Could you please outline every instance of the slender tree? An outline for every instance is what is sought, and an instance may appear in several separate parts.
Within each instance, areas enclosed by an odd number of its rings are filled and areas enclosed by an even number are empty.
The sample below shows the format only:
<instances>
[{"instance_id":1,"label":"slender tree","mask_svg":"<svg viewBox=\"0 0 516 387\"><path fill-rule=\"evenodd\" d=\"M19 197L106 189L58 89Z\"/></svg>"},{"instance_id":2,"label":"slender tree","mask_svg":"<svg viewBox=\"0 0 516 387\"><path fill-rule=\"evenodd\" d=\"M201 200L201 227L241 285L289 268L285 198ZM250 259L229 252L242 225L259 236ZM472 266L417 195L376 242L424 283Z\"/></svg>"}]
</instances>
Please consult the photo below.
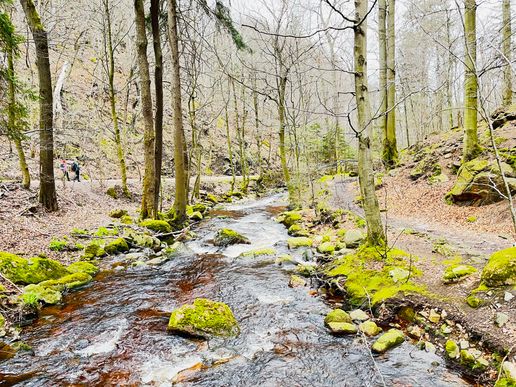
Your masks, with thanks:
<instances>
[{"instance_id":1,"label":"slender tree","mask_svg":"<svg viewBox=\"0 0 516 387\"><path fill-rule=\"evenodd\" d=\"M387 85L387 94L386 92L387 102L386 125L385 132L383 157L385 165L389 168L395 166L398 161L398 155L396 137L396 101L395 66L395 0L388 0L387 23L387 67L386 71Z\"/></svg>"},{"instance_id":2,"label":"slender tree","mask_svg":"<svg viewBox=\"0 0 516 387\"><path fill-rule=\"evenodd\" d=\"M39 88L39 98L40 116L39 120L40 158L40 182L39 201L48 211L57 211L58 205L55 187L54 171L53 140L53 95L49 56L47 32L32 0L20 0L28 24L32 34L36 50L36 63L38 72Z\"/></svg>"},{"instance_id":3,"label":"slender tree","mask_svg":"<svg viewBox=\"0 0 516 387\"><path fill-rule=\"evenodd\" d=\"M387 37L386 28L387 6L387 0L378 0L378 32L379 54L379 94L380 102L378 124L383 136L384 150L387 143L387 110L388 106L387 101ZM387 160L385 158L387 152L384 152L383 156L384 164Z\"/></svg>"},{"instance_id":4,"label":"slender tree","mask_svg":"<svg viewBox=\"0 0 516 387\"><path fill-rule=\"evenodd\" d=\"M144 0L134 0L136 35L137 58L141 84L140 88L144 126L144 166L145 170L143 180L143 192L140 217L145 218L155 218L157 215L157 202L155 198L155 137L153 121L153 111L151 89L151 83L147 53L148 40L146 35L145 22Z\"/></svg>"},{"instance_id":5,"label":"slender tree","mask_svg":"<svg viewBox=\"0 0 516 387\"><path fill-rule=\"evenodd\" d=\"M511 48L512 31L511 24L511 11L510 0L503 0L502 9L503 18L502 33L502 49L505 61L507 62L504 68L503 102L503 106L508 106L512 104L512 87Z\"/></svg>"},{"instance_id":6,"label":"slender tree","mask_svg":"<svg viewBox=\"0 0 516 387\"><path fill-rule=\"evenodd\" d=\"M354 48L354 71L358 126L357 133L359 145L358 156L358 167L360 188L363 200L363 204L367 226L367 239L368 243L375 246L386 242L381 220L378 200L375 192L374 175L371 152L370 130L371 120L370 116L367 74L367 22L368 0L355 0Z\"/></svg>"},{"instance_id":7,"label":"slender tree","mask_svg":"<svg viewBox=\"0 0 516 387\"><path fill-rule=\"evenodd\" d=\"M465 55L464 62L466 71L464 85L464 139L463 162L469 161L475 158L481 151L478 141L477 124L478 85L477 81L476 64L476 0L465 0L464 26L465 42Z\"/></svg>"}]
</instances>

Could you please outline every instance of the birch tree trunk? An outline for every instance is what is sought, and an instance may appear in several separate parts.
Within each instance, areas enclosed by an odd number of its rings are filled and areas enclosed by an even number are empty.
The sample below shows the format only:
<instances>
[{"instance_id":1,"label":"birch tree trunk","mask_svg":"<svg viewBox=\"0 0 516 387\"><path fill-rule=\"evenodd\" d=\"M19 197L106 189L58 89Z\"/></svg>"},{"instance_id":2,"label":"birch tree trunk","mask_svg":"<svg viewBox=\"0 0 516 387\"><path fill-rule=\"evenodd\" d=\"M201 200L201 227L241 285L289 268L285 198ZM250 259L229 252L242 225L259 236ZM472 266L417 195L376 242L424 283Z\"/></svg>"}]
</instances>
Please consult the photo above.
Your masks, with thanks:
<instances>
[{"instance_id":1,"label":"birch tree trunk","mask_svg":"<svg viewBox=\"0 0 516 387\"><path fill-rule=\"evenodd\" d=\"M464 102L464 139L463 162L469 161L475 158L480 152L480 147L478 143L477 122L477 103L478 83L476 71L476 0L465 0L465 15L464 19L465 47L465 57L464 61L465 65Z\"/></svg>"},{"instance_id":2,"label":"birch tree trunk","mask_svg":"<svg viewBox=\"0 0 516 387\"><path fill-rule=\"evenodd\" d=\"M151 83L147 53L148 40L146 34L145 21L144 0L134 0L136 37L137 58L141 85L140 89L142 106L142 112L144 124L144 166L143 191L141 209L140 215L142 219L149 218L155 218L157 215L157 203L155 199L155 137L153 121L153 113L151 89Z\"/></svg>"},{"instance_id":3,"label":"birch tree trunk","mask_svg":"<svg viewBox=\"0 0 516 387\"><path fill-rule=\"evenodd\" d=\"M367 241L369 245L378 246L385 242L385 237L380 216L379 204L376 195L374 181L374 173L372 163L370 133L370 126L369 101L367 75L367 20L365 19L368 8L368 0L355 0L355 7L354 48L355 88L357 107L358 129L357 134L359 142L358 161L359 182L362 196L367 226Z\"/></svg>"},{"instance_id":4,"label":"birch tree trunk","mask_svg":"<svg viewBox=\"0 0 516 387\"><path fill-rule=\"evenodd\" d=\"M39 120L40 158L40 183L39 202L49 211L56 211L58 207L55 185L53 159L53 95L48 46L48 38L47 33L38 13L32 0L20 0L26 18L34 40L36 51L36 63L38 72L39 88L39 98L40 116Z\"/></svg>"},{"instance_id":5,"label":"birch tree trunk","mask_svg":"<svg viewBox=\"0 0 516 387\"><path fill-rule=\"evenodd\" d=\"M180 224L186 219L187 191L185 149L186 147L184 134L182 113L181 90L181 85L179 61L178 33L177 22L177 0L169 0L168 15L168 38L171 52L172 62L172 83L173 99L172 106L174 114L174 149L175 171L175 196L174 209L176 221Z\"/></svg>"},{"instance_id":6,"label":"birch tree trunk","mask_svg":"<svg viewBox=\"0 0 516 387\"><path fill-rule=\"evenodd\" d=\"M503 101L503 106L508 106L512 104L512 80L511 57L511 34L512 30L511 25L511 13L510 0L503 0L502 11L503 16L502 37L503 41L502 46L503 53L506 64L504 68L504 78Z\"/></svg>"}]
</instances>

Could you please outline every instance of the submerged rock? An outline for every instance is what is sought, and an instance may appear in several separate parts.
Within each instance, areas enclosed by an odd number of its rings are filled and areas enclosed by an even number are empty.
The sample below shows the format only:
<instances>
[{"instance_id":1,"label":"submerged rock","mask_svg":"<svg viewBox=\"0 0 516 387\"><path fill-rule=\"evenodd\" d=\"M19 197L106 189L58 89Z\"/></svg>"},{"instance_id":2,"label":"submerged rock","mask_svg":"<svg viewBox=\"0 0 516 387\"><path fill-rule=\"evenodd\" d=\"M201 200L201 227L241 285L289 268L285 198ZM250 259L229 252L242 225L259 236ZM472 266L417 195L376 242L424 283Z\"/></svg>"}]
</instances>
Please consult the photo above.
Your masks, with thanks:
<instances>
[{"instance_id":1,"label":"submerged rock","mask_svg":"<svg viewBox=\"0 0 516 387\"><path fill-rule=\"evenodd\" d=\"M368 336L375 336L379 334L382 331L380 327L378 327L376 323L372 321L364 321L366 322L362 322L359 326L359 330Z\"/></svg>"},{"instance_id":2,"label":"submerged rock","mask_svg":"<svg viewBox=\"0 0 516 387\"><path fill-rule=\"evenodd\" d=\"M211 336L229 337L238 335L240 330L237 322L229 306L223 303L202 298L198 298L191 304L184 305L172 312L168 326L168 330L184 333L195 336L199 336L208 338Z\"/></svg>"},{"instance_id":3,"label":"submerged rock","mask_svg":"<svg viewBox=\"0 0 516 387\"><path fill-rule=\"evenodd\" d=\"M353 334L357 333L358 329L357 326L352 323L342 322L329 322L327 325L331 332L335 334Z\"/></svg>"},{"instance_id":4,"label":"submerged rock","mask_svg":"<svg viewBox=\"0 0 516 387\"><path fill-rule=\"evenodd\" d=\"M239 244L251 244L248 238L231 229L224 228L219 230L218 230L214 239L213 242L215 246L226 247L230 245Z\"/></svg>"},{"instance_id":5,"label":"submerged rock","mask_svg":"<svg viewBox=\"0 0 516 387\"><path fill-rule=\"evenodd\" d=\"M372 346L372 350L377 353L383 353L392 348L403 343L405 339L403 332L397 329L391 329L379 337Z\"/></svg>"},{"instance_id":6,"label":"submerged rock","mask_svg":"<svg viewBox=\"0 0 516 387\"><path fill-rule=\"evenodd\" d=\"M461 264L459 265L454 265L447 267L444 273L443 280L446 283L452 283L457 282L470 275L478 271L476 268L470 265Z\"/></svg>"},{"instance_id":7,"label":"submerged rock","mask_svg":"<svg viewBox=\"0 0 516 387\"><path fill-rule=\"evenodd\" d=\"M481 277L482 281L488 286L494 287L508 285L516 285L516 247L512 247L493 253L482 271Z\"/></svg>"},{"instance_id":8,"label":"submerged rock","mask_svg":"<svg viewBox=\"0 0 516 387\"><path fill-rule=\"evenodd\" d=\"M349 323L351 324L353 322L349 314L343 310L341 309L334 309L327 314L323 322L327 325L330 323L336 322L345 323Z\"/></svg>"}]
</instances>

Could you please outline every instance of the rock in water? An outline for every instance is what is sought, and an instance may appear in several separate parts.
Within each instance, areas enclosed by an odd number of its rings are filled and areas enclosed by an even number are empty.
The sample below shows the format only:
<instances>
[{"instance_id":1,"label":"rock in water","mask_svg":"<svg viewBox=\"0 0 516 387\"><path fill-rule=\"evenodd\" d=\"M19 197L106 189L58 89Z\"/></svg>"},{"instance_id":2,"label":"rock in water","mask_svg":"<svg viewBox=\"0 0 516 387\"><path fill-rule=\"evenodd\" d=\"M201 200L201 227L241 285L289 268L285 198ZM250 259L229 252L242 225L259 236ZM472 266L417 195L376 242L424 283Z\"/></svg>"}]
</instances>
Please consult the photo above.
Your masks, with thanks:
<instances>
[{"instance_id":1,"label":"rock in water","mask_svg":"<svg viewBox=\"0 0 516 387\"><path fill-rule=\"evenodd\" d=\"M376 322L370 321L364 321L366 322L362 322L359 326L359 330L368 336L375 336L381 332L381 328L377 326Z\"/></svg>"},{"instance_id":2,"label":"rock in water","mask_svg":"<svg viewBox=\"0 0 516 387\"><path fill-rule=\"evenodd\" d=\"M516 247L512 247L494 253L492 254L482 272L481 279L486 285L494 287L508 285L516 285Z\"/></svg>"},{"instance_id":3,"label":"rock in water","mask_svg":"<svg viewBox=\"0 0 516 387\"><path fill-rule=\"evenodd\" d=\"M194 299L194 304L184 305L172 312L168 326L169 330L186 334L208 338L212 336L228 337L237 336L241 330L229 306L223 303L202 298Z\"/></svg>"},{"instance_id":4,"label":"rock in water","mask_svg":"<svg viewBox=\"0 0 516 387\"><path fill-rule=\"evenodd\" d=\"M358 329L357 329L356 325L352 324L353 323L339 322L331 322L327 324L332 333L337 334L353 334L357 333Z\"/></svg>"},{"instance_id":5,"label":"rock in water","mask_svg":"<svg viewBox=\"0 0 516 387\"><path fill-rule=\"evenodd\" d=\"M369 319L369 315L365 312L359 309L355 309L355 310L350 311L349 314L352 320L357 321L365 321Z\"/></svg>"},{"instance_id":6,"label":"rock in water","mask_svg":"<svg viewBox=\"0 0 516 387\"><path fill-rule=\"evenodd\" d=\"M404 342L405 337L402 331L395 329L390 329L389 331L380 336L372 346L372 350L377 353L383 353L392 348Z\"/></svg>"},{"instance_id":7,"label":"rock in water","mask_svg":"<svg viewBox=\"0 0 516 387\"><path fill-rule=\"evenodd\" d=\"M352 320L349 314L343 310L341 309L334 309L328 313L324 320L324 322L328 327L328 325L333 322L346 323L352 324Z\"/></svg>"},{"instance_id":8,"label":"rock in water","mask_svg":"<svg viewBox=\"0 0 516 387\"><path fill-rule=\"evenodd\" d=\"M222 247L226 247L230 245L239 244L250 244L250 241L246 237L231 229L223 228L218 231L213 241L214 245Z\"/></svg>"},{"instance_id":9,"label":"rock in water","mask_svg":"<svg viewBox=\"0 0 516 387\"><path fill-rule=\"evenodd\" d=\"M291 275L289 283L289 287L295 288L300 287L304 287L307 285L306 281L302 278L296 275Z\"/></svg>"}]
</instances>

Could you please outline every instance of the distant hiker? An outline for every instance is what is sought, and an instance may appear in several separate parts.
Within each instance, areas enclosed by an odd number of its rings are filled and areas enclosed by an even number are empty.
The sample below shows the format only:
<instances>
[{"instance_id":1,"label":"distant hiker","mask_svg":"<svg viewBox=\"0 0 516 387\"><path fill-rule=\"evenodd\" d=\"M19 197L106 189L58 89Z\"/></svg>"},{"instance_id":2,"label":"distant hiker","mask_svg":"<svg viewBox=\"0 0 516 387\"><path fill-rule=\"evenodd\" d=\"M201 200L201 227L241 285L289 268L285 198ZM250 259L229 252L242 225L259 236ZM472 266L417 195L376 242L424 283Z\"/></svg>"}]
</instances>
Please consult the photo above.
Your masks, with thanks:
<instances>
[{"instance_id":1,"label":"distant hiker","mask_svg":"<svg viewBox=\"0 0 516 387\"><path fill-rule=\"evenodd\" d=\"M78 162L77 159L75 159L72 164L71 168L72 172L75 172L75 177L74 175L73 181L77 181L80 182L80 167Z\"/></svg>"},{"instance_id":2,"label":"distant hiker","mask_svg":"<svg viewBox=\"0 0 516 387\"><path fill-rule=\"evenodd\" d=\"M60 163L60 170L62 171L63 175L63 179L66 178L69 182L70 180L68 170L68 168L67 161L64 159L62 159Z\"/></svg>"}]
</instances>

